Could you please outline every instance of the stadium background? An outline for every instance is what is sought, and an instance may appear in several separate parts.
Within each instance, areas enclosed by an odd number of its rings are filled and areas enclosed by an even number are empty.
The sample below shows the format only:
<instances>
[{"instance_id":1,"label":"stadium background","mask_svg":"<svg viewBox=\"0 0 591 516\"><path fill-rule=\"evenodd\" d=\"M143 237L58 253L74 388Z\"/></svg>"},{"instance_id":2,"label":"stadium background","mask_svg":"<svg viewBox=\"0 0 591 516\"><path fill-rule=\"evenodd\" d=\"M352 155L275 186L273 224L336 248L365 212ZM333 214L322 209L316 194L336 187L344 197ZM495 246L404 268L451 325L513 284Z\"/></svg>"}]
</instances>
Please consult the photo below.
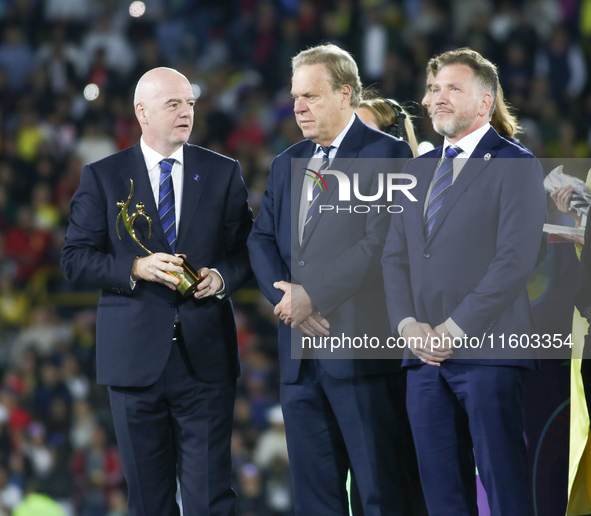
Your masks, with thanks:
<instances>
[{"instance_id":1,"label":"stadium background","mask_svg":"<svg viewBox=\"0 0 591 516\"><path fill-rule=\"evenodd\" d=\"M126 516L124 483L112 429L107 391L94 382L94 330L98 293L66 285L59 271L59 256L72 197L83 165L136 143L140 135L132 104L134 84L145 71L156 66L172 66L187 76L198 94L191 142L240 159L253 211L257 213L272 158L302 137L293 116L289 86L291 57L309 46L330 41L354 53L365 85L377 84L382 95L397 99L413 112L421 141L441 143L419 105L424 92L426 61L436 52L468 45L498 64L506 98L514 105L525 132L518 138L539 157L588 158L591 135L591 92L588 82L588 65L591 54L591 0L437 0L266 0L145 0L0 0L0 516L10 515L27 490L47 493L72 516ZM234 297L242 366L233 437L234 471L239 516L287 516L292 514L287 457L278 403L278 372L275 317L253 282ZM568 365L554 363L531 375L526 392L528 441L538 515L554 516L565 513L568 421ZM533 301L549 333L568 333L577 263L571 244L552 245Z\"/></svg>"}]
</instances>

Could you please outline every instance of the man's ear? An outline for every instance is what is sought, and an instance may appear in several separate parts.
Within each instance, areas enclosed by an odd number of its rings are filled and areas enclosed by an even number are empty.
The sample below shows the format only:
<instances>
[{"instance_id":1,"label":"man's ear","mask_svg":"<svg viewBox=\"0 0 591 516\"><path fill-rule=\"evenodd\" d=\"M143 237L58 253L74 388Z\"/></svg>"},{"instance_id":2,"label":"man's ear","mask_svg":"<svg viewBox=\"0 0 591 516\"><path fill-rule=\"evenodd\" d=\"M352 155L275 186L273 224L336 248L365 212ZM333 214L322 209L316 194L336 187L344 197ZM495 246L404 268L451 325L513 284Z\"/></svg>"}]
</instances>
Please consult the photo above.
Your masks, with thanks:
<instances>
[{"instance_id":1,"label":"man's ear","mask_svg":"<svg viewBox=\"0 0 591 516\"><path fill-rule=\"evenodd\" d=\"M342 86L341 93L343 97L341 107L343 109L349 105L351 104L352 90L350 86L351 85L346 84Z\"/></svg>"},{"instance_id":2,"label":"man's ear","mask_svg":"<svg viewBox=\"0 0 591 516\"><path fill-rule=\"evenodd\" d=\"M147 117L147 111L143 103L142 102L138 102L135 106L135 113L137 118L141 125L142 124L148 124Z\"/></svg>"},{"instance_id":3,"label":"man's ear","mask_svg":"<svg viewBox=\"0 0 591 516\"><path fill-rule=\"evenodd\" d=\"M481 100L480 107L478 113L481 116L483 116L490 112L492 108L493 98L491 94L489 93L484 93Z\"/></svg>"}]
</instances>

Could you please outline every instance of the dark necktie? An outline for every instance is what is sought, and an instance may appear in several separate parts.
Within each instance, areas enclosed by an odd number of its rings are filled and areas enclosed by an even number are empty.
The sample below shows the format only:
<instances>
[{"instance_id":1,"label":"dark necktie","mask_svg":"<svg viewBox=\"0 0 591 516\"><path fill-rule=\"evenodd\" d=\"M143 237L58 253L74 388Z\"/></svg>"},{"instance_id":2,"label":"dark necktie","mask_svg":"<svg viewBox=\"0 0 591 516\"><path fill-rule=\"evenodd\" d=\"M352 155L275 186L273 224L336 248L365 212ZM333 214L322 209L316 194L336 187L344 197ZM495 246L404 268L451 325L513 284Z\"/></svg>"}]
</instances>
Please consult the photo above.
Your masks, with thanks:
<instances>
[{"instance_id":1,"label":"dark necktie","mask_svg":"<svg viewBox=\"0 0 591 516\"><path fill-rule=\"evenodd\" d=\"M312 199L309 204L304 225L304 234L305 236L306 227L307 225L313 217L314 213L314 208L316 201L320 194L323 189L321 180L315 176L313 179L314 181L312 192ZM333 146L329 146L327 147L321 147L322 153L323 151L322 164L316 174L322 175L323 171L327 169L329 164L329 153Z\"/></svg>"},{"instance_id":2,"label":"dark necktie","mask_svg":"<svg viewBox=\"0 0 591 516\"><path fill-rule=\"evenodd\" d=\"M161 170L159 190L159 197L158 210L166 238L174 255L176 244L176 228L175 205L175 201L173 183L171 173L175 159L164 159L160 162Z\"/></svg>"},{"instance_id":3,"label":"dark necktie","mask_svg":"<svg viewBox=\"0 0 591 516\"><path fill-rule=\"evenodd\" d=\"M462 149L456 146L450 146L445 150L445 155L439 167L436 172L433 180L431 192L424 219L425 236L429 236L435 224L437 213L441 207L447 194L453 182L453 161L459 154L463 152Z\"/></svg>"}]
</instances>

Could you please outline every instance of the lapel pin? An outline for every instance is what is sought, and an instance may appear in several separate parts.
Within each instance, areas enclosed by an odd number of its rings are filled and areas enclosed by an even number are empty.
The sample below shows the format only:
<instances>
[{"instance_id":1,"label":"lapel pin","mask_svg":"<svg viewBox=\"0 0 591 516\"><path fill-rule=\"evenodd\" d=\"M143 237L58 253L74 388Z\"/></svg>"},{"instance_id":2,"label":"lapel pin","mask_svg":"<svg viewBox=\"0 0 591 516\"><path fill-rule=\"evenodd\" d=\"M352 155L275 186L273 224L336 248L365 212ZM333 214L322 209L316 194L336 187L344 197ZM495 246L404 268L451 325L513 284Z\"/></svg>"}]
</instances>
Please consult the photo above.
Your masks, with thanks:
<instances>
[{"instance_id":1,"label":"lapel pin","mask_svg":"<svg viewBox=\"0 0 591 516\"><path fill-rule=\"evenodd\" d=\"M200 175L196 174L195 175L194 173L193 178L195 181L200 181L201 177L200 179Z\"/></svg>"},{"instance_id":2,"label":"lapel pin","mask_svg":"<svg viewBox=\"0 0 591 516\"><path fill-rule=\"evenodd\" d=\"M487 161L489 161L491 159L491 155L492 154L488 153L484 156L484 160Z\"/></svg>"}]
</instances>

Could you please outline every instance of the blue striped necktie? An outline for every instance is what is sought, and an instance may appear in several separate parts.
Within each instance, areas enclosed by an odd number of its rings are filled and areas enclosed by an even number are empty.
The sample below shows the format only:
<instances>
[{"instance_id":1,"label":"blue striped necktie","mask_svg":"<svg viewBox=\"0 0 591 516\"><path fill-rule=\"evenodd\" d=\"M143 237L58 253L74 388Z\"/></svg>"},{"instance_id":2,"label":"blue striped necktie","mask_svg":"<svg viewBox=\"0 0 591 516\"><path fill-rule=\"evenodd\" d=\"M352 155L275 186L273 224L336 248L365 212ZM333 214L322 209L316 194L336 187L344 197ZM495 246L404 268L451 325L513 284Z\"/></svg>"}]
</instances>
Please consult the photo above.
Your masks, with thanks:
<instances>
[{"instance_id":1,"label":"blue striped necktie","mask_svg":"<svg viewBox=\"0 0 591 516\"><path fill-rule=\"evenodd\" d=\"M322 190L323 189L321 181L317 178L314 181L312 193L312 199L309 204L304 225L304 236L305 234L305 228L312 218L314 214L314 205ZM327 169L329 164L329 154L333 146L329 146L327 147L320 147L323 153L322 162L317 173L321 175L323 171Z\"/></svg>"},{"instance_id":2,"label":"blue striped necktie","mask_svg":"<svg viewBox=\"0 0 591 516\"><path fill-rule=\"evenodd\" d=\"M176 228L175 201L173 183L171 174L175 159L164 159L160 162L161 170L159 190L159 197L158 210L166 238L174 255L176 244Z\"/></svg>"},{"instance_id":3,"label":"blue striped necktie","mask_svg":"<svg viewBox=\"0 0 591 516\"><path fill-rule=\"evenodd\" d=\"M426 238L430 235L435 223L437 213L441 207L447 194L453 182L453 161L459 154L463 152L461 148L457 146L448 146L440 165L436 172L433 180L431 192L424 219L424 226Z\"/></svg>"}]
</instances>

